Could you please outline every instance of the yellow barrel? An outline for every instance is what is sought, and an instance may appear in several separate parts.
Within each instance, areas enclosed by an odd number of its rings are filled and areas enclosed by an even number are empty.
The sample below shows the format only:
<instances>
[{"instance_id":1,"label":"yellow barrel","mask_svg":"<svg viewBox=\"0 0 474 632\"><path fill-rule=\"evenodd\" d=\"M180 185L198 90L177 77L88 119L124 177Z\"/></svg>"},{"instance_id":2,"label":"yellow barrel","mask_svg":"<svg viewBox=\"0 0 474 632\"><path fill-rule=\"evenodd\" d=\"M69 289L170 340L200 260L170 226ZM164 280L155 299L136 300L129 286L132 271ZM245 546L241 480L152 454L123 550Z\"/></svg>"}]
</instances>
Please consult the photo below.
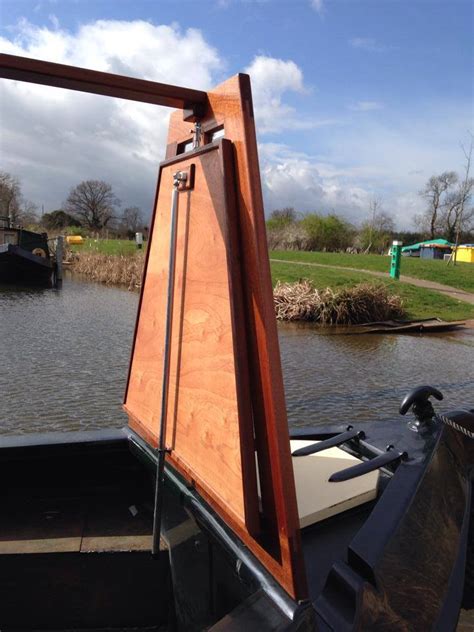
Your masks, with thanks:
<instances>
[{"instance_id":1,"label":"yellow barrel","mask_svg":"<svg viewBox=\"0 0 474 632\"><path fill-rule=\"evenodd\" d=\"M70 235L66 237L67 244L70 245L81 245L85 242L84 241L83 237L79 235Z\"/></svg>"}]
</instances>

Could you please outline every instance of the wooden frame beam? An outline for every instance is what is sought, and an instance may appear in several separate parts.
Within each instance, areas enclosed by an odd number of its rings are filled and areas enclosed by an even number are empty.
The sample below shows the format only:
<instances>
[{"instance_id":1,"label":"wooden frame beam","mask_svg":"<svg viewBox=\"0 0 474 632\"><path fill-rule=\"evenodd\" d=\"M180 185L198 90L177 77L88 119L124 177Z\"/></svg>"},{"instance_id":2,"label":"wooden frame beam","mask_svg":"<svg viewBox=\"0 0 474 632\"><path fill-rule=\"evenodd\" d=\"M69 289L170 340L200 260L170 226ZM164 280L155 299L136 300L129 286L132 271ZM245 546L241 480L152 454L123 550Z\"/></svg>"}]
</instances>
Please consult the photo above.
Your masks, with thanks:
<instances>
[{"instance_id":1,"label":"wooden frame beam","mask_svg":"<svg viewBox=\"0 0 474 632\"><path fill-rule=\"evenodd\" d=\"M207 105L207 92L161 83L102 72L2 53L0 57L0 77L20 81L79 91L181 109L185 111L185 120L199 118L203 115Z\"/></svg>"}]
</instances>

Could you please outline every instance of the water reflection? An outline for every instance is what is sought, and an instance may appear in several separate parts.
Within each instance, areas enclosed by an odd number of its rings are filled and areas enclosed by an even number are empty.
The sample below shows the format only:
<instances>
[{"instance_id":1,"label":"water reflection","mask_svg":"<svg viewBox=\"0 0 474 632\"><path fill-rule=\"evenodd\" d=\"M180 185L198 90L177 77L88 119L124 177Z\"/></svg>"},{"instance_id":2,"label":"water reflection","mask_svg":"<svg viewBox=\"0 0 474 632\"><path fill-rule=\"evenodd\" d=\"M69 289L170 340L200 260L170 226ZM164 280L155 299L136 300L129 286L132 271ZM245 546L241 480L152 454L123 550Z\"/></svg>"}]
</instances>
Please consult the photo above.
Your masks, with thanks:
<instances>
[{"instance_id":1,"label":"water reflection","mask_svg":"<svg viewBox=\"0 0 474 632\"><path fill-rule=\"evenodd\" d=\"M0 342L2 350L2 366L0 372L0 390L1 394L0 417L1 432L9 434L63 429L68 430L90 429L107 426L121 426L126 420L120 408L126 377L138 296L124 291L78 281L65 281L63 290L43 289L22 289L7 287L0 288Z\"/></svg>"},{"instance_id":2,"label":"water reflection","mask_svg":"<svg viewBox=\"0 0 474 632\"><path fill-rule=\"evenodd\" d=\"M126 379L138 298L137 294L80 281L66 280L62 290L0 287L0 344L2 362L0 370L0 433L9 434L54 430L72 430L119 426L126 422L121 406ZM474 331L417 336L406 336L371 334L352 336L324 335L310 327L282 325L279 329L289 420L291 425L321 425L372 424L371 433L385 435L389 423L392 437L402 431L404 424L397 411L401 398L410 387L424 383L436 385L446 394L442 409L474 405L474 375L472 368L474 353Z\"/></svg>"},{"instance_id":3,"label":"water reflection","mask_svg":"<svg viewBox=\"0 0 474 632\"><path fill-rule=\"evenodd\" d=\"M399 421L398 407L404 393L413 386L425 383L437 385L446 395L440 408L446 409L474 404L474 375L472 369L474 333L471 329L458 334L408 335L369 334L353 336L316 335L308 329L280 326L280 341L285 381L288 412L291 425L308 425Z\"/></svg>"}]
</instances>

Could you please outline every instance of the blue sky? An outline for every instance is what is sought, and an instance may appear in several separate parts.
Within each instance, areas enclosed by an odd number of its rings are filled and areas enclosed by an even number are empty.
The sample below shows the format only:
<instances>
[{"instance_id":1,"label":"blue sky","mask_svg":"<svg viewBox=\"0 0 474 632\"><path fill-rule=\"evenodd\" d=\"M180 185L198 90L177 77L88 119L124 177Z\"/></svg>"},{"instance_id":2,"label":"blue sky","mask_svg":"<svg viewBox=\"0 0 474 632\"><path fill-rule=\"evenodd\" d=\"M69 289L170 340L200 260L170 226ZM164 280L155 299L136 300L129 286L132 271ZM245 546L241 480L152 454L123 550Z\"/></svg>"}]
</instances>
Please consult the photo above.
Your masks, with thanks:
<instances>
[{"instance_id":1,"label":"blue sky","mask_svg":"<svg viewBox=\"0 0 474 632\"><path fill-rule=\"evenodd\" d=\"M413 217L424 208L418 192L431 175L449 169L461 171L464 162L460 142L468 142L468 130L473 131L473 4L466 0L331 0L261 1L227 0L162 1L1 0L0 48L4 51L117 72L117 66L137 76L207 89L239 71L250 72L254 89L263 185L267 211L289 204L302 211L338 212L357 223L367 217L370 200L377 196L402 229L413 227ZM167 111L158 113L149 106L104 105L99 97L48 97L43 88L2 83L0 109L5 134L1 148L2 168L20 176L26 196L47 209L60 206L71 186L90 176L112 181L125 206L136 203L149 213L166 127ZM39 177L34 168L40 159L44 171Z\"/></svg>"}]
</instances>

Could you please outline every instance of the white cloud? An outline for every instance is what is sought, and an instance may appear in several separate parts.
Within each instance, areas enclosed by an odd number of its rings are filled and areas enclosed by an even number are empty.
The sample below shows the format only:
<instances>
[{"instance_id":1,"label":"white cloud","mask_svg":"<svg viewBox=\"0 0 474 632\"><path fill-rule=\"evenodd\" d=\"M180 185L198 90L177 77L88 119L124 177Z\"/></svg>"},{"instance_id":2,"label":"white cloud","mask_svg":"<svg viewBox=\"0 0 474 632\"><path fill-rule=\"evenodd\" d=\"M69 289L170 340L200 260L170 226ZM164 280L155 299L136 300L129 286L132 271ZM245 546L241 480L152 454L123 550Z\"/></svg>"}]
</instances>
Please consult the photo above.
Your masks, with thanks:
<instances>
[{"instance_id":1,"label":"white cloud","mask_svg":"<svg viewBox=\"0 0 474 632\"><path fill-rule=\"evenodd\" d=\"M255 57L252 63L244 70L251 76L253 98L256 113L257 125L260 133L279 132L285 129L305 129L317 125L317 121L313 121L296 116L296 112L294 108L283 102L282 98L285 93L290 92L304 94L307 90L304 85L303 73L296 63L290 60L283 60L261 55Z\"/></svg>"},{"instance_id":2,"label":"white cloud","mask_svg":"<svg viewBox=\"0 0 474 632\"><path fill-rule=\"evenodd\" d=\"M369 200L375 193L383 197L386 210L398 218L400 226L408 226L422 203L417 193L429 176L450 169L460 170L462 161L459 145L469 127L470 108L448 103L428 104L417 118L406 115L390 124L380 117L346 116L346 120L318 114L313 105L309 114L303 113L308 90L300 67L292 61L261 55L254 58L247 69L251 76L260 145L262 180L267 210L291 205L300 210L335 211L356 222L366 217ZM146 215L152 207L158 164L164 155L169 109L1 79L0 88L2 131L0 140L1 168L21 178L25 196L49 210L59 207L72 186L85 179L103 179L111 183L124 205L141 205ZM5 52L202 89L207 89L223 80L225 62L196 29L182 31L178 25L162 26L142 21L120 21L102 20L83 25L74 33L65 30L57 23L49 27L36 27L23 20L11 38L0 37L0 48ZM383 106L379 101L357 101L349 107L357 111L371 111ZM293 130L308 130L301 141L304 152L291 147ZM278 133L283 142L267 142Z\"/></svg>"},{"instance_id":3,"label":"white cloud","mask_svg":"<svg viewBox=\"0 0 474 632\"><path fill-rule=\"evenodd\" d=\"M324 11L324 0L311 0L311 4L312 8L316 10L319 14L322 14Z\"/></svg>"},{"instance_id":4,"label":"white cloud","mask_svg":"<svg viewBox=\"0 0 474 632\"><path fill-rule=\"evenodd\" d=\"M379 102L375 101L360 101L348 106L348 109L355 111L368 111L379 110L383 108L383 104Z\"/></svg>"},{"instance_id":5,"label":"white cloud","mask_svg":"<svg viewBox=\"0 0 474 632\"><path fill-rule=\"evenodd\" d=\"M261 143L259 148L265 204L267 211L288 206L303 212L315 211L325 213L335 211L356 223L365 217L372 194L371 190L358 186L354 179L348 178L344 170L339 170L332 165L319 163L316 158L300 152L294 152L285 144Z\"/></svg>"},{"instance_id":6,"label":"white cloud","mask_svg":"<svg viewBox=\"0 0 474 632\"><path fill-rule=\"evenodd\" d=\"M383 198L384 208L393 217L397 227L414 229L414 217L424 209L424 202L418 193L430 176L448 170L463 171L463 157L459 147L459 139L465 138L470 118L470 105L454 105L444 102L424 108L417 117L405 115L396 125L380 121L366 120L356 126L334 126L325 140L323 154L314 141L318 154L312 153L310 149L313 139L308 136L306 146L307 152L293 150L290 146L280 143L261 143L259 147L264 192L267 212L285 206L292 206L303 212L314 210L325 213L334 210L355 223L367 218L370 201L374 195Z\"/></svg>"},{"instance_id":7,"label":"white cloud","mask_svg":"<svg viewBox=\"0 0 474 632\"><path fill-rule=\"evenodd\" d=\"M17 82L2 80L0 86L2 113L1 168L21 177L25 195L49 210L57 208L67 196L69 189L83 179L96 178L109 181L125 205L138 204L147 214L152 204L158 162L164 156L169 110L150 105ZM81 26L75 34L62 30L56 22L52 28L35 26L25 21L20 22L12 40L0 36L0 46L3 52L202 89L208 89L215 81L214 75L222 70L223 63L216 50L206 42L199 31L192 29L182 31L177 25L157 26L144 21L122 21L100 20Z\"/></svg>"},{"instance_id":8,"label":"white cloud","mask_svg":"<svg viewBox=\"0 0 474 632\"><path fill-rule=\"evenodd\" d=\"M385 52L392 49L393 47L381 44L377 42L374 38L362 37L357 37L349 40L350 45L355 48L369 52Z\"/></svg>"}]
</instances>

